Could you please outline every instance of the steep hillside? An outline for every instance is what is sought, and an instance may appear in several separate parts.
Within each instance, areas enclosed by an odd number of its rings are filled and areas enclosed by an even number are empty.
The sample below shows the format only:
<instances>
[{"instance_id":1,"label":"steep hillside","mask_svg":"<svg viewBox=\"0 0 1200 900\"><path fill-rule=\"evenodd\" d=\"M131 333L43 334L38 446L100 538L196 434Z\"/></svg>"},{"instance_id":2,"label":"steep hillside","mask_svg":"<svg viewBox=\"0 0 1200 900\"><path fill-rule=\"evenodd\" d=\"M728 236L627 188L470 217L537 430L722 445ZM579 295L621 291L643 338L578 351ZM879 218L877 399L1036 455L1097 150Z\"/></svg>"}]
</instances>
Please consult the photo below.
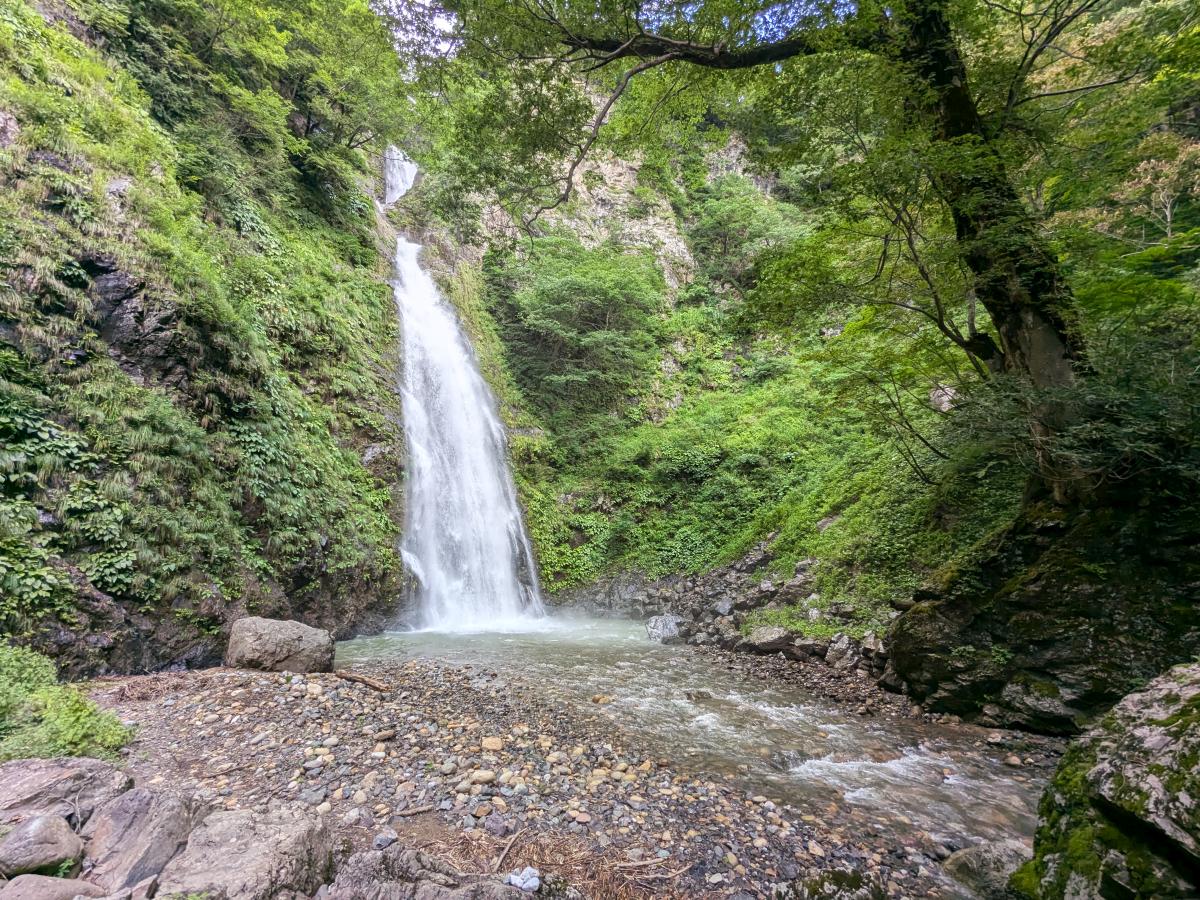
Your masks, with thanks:
<instances>
[{"instance_id":1,"label":"steep hillside","mask_svg":"<svg viewBox=\"0 0 1200 900\"><path fill-rule=\"evenodd\" d=\"M388 34L363 1L340 9L269 2L228 4L214 10L175 0L106 0L43 4L6 0L0 5L0 583L0 629L53 655L66 672L136 670L215 659L224 623L246 612L299 617L340 630L385 611L398 595L399 440L393 377L396 325L370 194L381 148L400 128L404 95Z\"/></svg>"}]
</instances>

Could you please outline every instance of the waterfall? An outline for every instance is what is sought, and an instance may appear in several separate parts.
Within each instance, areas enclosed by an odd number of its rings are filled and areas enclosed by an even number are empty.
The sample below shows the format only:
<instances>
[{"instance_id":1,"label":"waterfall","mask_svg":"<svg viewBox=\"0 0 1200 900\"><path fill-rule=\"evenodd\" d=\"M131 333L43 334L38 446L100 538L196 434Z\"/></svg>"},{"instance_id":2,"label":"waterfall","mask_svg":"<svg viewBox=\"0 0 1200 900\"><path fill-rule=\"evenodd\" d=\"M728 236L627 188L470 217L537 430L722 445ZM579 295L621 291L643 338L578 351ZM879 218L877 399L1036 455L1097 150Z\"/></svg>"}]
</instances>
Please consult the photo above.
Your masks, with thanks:
<instances>
[{"instance_id":1,"label":"waterfall","mask_svg":"<svg viewBox=\"0 0 1200 900\"><path fill-rule=\"evenodd\" d=\"M406 527L401 549L404 562L416 580L415 596L420 628L451 631L523 630L544 614L533 557L507 463L506 440L493 397L476 364L475 356L451 306L441 297L431 277L419 265L420 246L400 237L396 247L394 291L403 334L402 404L409 455ZM417 168L401 154L390 150L386 165L386 197L392 203L410 188Z\"/></svg>"},{"instance_id":2,"label":"waterfall","mask_svg":"<svg viewBox=\"0 0 1200 900\"><path fill-rule=\"evenodd\" d=\"M413 185L417 172L417 165L398 148L389 145L384 155L384 176L385 192L384 201L385 205L391 205L404 196Z\"/></svg>"}]
</instances>

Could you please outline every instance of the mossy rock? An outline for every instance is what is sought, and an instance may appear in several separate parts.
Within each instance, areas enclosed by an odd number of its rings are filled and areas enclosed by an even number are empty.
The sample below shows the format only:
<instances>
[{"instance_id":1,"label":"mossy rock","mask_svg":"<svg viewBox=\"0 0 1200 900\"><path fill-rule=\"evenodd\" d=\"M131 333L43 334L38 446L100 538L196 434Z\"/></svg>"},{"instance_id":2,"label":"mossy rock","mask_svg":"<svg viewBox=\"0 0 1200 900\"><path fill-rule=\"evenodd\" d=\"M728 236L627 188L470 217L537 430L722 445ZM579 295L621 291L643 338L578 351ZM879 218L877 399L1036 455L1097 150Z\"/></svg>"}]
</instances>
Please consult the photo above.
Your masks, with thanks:
<instances>
[{"instance_id":1,"label":"mossy rock","mask_svg":"<svg viewBox=\"0 0 1200 900\"><path fill-rule=\"evenodd\" d=\"M1200 580L1200 555L1191 537L1196 528L1190 512L1159 510L1152 515L1138 504L1114 504L1072 514L1049 515L1044 508L1033 506L1015 523L982 542L969 557L916 593L917 603L895 620L889 635L892 669L888 680L931 709L955 713L992 726L1014 726L1048 733L1071 734L1169 665L1192 659L1200 652L1200 606L1196 604L1195 586Z\"/></svg>"},{"instance_id":2,"label":"mossy rock","mask_svg":"<svg viewBox=\"0 0 1200 900\"><path fill-rule=\"evenodd\" d=\"M1200 793L1200 666L1194 663L1177 667L1126 698L1067 751L1041 803L1034 859L1014 875L1009 887L1023 896L1046 898L1073 897L1193 897L1200 894L1200 809L1194 800Z\"/></svg>"}]
</instances>

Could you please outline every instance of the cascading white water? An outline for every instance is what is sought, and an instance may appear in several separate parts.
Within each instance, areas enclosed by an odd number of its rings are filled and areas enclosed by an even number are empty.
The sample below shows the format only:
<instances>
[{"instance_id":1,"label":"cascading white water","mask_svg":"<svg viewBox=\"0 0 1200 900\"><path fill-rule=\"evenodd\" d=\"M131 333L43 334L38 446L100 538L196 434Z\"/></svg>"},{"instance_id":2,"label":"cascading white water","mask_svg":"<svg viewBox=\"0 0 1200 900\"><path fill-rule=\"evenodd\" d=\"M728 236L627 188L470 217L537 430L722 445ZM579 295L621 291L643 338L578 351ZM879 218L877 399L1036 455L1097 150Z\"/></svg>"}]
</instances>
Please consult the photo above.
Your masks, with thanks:
<instances>
[{"instance_id":1,"label":"cascading white water","mask_svg":"<svg viewBox=\"0 0 1200 900\"><path fill-rule=\"evenodd\" d=\"M534 562L507 462L505 436L493 396L478 369L473 353L452 308L440 295L431 277L419 265L420 246L401 238L397 242L394 289L403 335L402 403L409 454L406 527L401 549L404 560L416 580L417 627L448 631L528 630L544 613ZM415 164L391 166L391 150L385 169L387 202L393 202L407 192L415 176Z\"/></svg>"},{"instance_id":2,"label":"cascading white water","mask_svg":"<svg viewBox=\"0 0 1200 900\"><path fill-rule=\"evenodd\" d=\"M385 192L384 201L385 205L393 204L407 193L414 183L418 169L416 163L409 158L400 149L390 145L384 153L384 174Z\"/></svg>"}]
</instances>

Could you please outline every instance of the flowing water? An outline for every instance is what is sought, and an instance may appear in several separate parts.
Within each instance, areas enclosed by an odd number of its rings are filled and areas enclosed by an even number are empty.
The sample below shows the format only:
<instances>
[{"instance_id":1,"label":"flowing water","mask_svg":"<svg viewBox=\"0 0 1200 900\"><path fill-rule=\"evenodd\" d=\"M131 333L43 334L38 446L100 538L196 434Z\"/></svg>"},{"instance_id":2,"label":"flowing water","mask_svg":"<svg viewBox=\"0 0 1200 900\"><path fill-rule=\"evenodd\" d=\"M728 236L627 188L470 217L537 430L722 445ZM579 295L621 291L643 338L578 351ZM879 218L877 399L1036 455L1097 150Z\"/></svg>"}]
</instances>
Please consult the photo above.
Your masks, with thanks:
<instances>
[{"instance_id":1,"label":"flowing water","mask_svg":"<svg viewBox=\"0 0 1200 900\"><path fill-rule=\"evenodd\" d=\"M393 287L403 334L402 404L408 453L407 520L400 552L415 581L416 628L445 631L520 630L544 613L533 558L507 462L506 439L493 396L479 371L474 354L453 310L419 263L420 246L400 237L397 241ZM387 203L402 197L415 180L416 166L392 147L385 161Z\"/></svg>"},{"instance_id":2,"label":"flowing water","mask_svg":"<svg viewBox=\"0 0 1200 900\"><path fill-rule=\"evenodd\" d=\"M339 644L338 663L427 657L476 666L534 685L545 696L606 714L649 749L693 770L731 774L754 790L824 815L832 802L852 829L904 837L917 829L950 846L1033 833L1041 780L1005 766L974 730L903 720L859 717L796 686L742 676L713 665L712 658L688 648L652 643L638 622L552 617L543 620L543 630L506 634L392 633ZM595 693L614 696L612 704L598 707L590 702Z\"/></svg>"},{"instance_id":3,"label":"flowing water","mask_svg":"<svg viewBox=\"0 0 1200 900\"><path fill-rule=\"evenodd\" d=\"M1034 831L1038 780L1006 769L978 740L978 733L911 722L856 717L798 687L746 678L713 666L711 656L649 642L640 623L545 616L537 585L536 570L506 459L505 437L492 397L454 312L419 263L420 246L401 238L397 241L394 290L403 330L402 402L409 455L406 525L401 554L415 581L416 630L354 640L339 646L340 662L431 657L483 667L537 685L549 698L604 711L646 747L697 770L728 774L783 801L826 813L833 808L849 828L901 837L917 829L952 846ZM385 158L386 204L394 203L413 185L417 167L394 147ZM589 702L594 694L613 695L614 703L598 708Z\"/></svg>"}]
</instances>

